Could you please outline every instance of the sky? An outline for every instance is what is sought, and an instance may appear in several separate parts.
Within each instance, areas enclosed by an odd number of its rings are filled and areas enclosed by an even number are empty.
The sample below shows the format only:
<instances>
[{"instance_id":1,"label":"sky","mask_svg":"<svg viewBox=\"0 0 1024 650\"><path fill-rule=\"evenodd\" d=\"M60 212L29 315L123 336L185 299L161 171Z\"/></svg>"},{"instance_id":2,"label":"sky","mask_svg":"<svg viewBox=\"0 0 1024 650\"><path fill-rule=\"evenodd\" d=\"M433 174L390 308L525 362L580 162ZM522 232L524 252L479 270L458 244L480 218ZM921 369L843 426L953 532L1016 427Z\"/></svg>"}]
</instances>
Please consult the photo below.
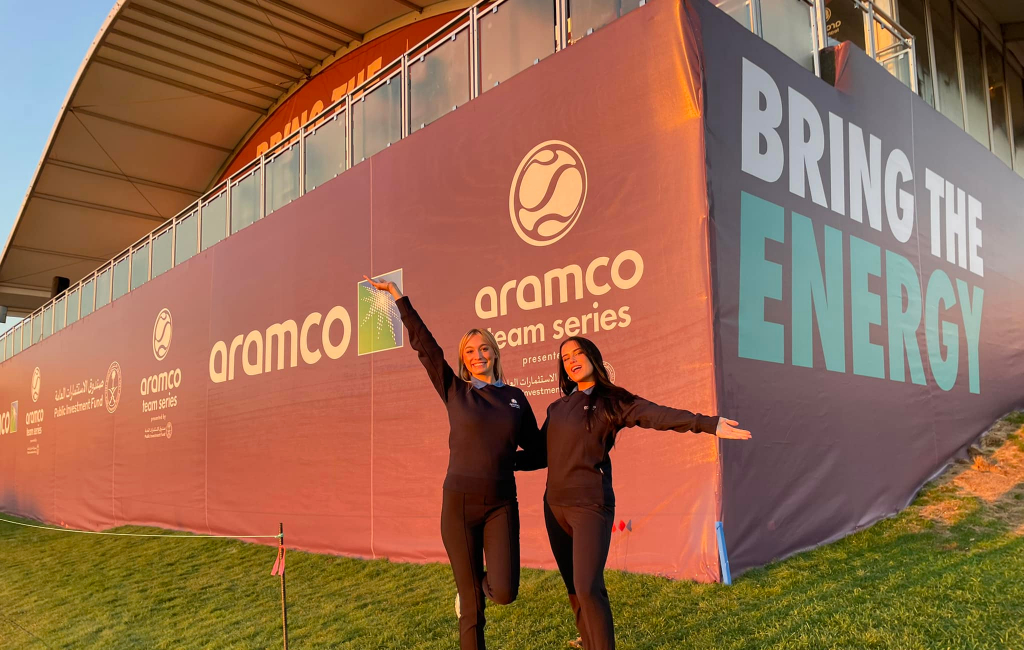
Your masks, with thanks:
<instances>
[{"instance_id":1,"label":"sky","mask_svg":"<svg viewBox=\"0 0 1024 650\"><path fill-rule=\"evenodd\" d=\"M116 0L59 0L55 2L26 2L22 0L0 0L0 23L3 33L0 43L0 121L4 145L0 154L0 238L6 242L59 112L84 58ZM0 333L19 319L9 318L7 324L0 326Z\"/></svg>"}]
</instances>

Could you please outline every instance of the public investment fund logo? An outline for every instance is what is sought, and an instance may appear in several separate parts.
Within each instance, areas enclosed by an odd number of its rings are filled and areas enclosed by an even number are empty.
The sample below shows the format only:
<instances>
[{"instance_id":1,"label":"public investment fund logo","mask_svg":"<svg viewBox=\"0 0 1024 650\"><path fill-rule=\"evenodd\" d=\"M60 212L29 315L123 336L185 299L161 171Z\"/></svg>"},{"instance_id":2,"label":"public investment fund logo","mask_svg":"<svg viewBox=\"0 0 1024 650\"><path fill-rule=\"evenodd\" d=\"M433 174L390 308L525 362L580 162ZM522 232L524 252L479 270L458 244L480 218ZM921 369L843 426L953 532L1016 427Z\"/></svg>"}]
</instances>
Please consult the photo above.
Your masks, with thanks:
<instances>
[{"instance_id":1,"label":"public investment fund logo","mask_svg":"<svg viewBox=\"0 0 1024 650\"><path fill-rule=\"evenodd\" d=\"M118 362L114 361L110 365L106 374L104 384L104 403L109 413L113 414L116 410L120 400L122 384L122 373Z\"/></svg>"},{"instance_id":2,"label":"public investment fund logo","mask_svg":"<svg viewBox=\"0 0 1024 650\"><path fill-rule=\"evenodd\" d=\"M403 347L403 327L400 314L393 298L388 292L374 289L366 280L357 283L358 319L358 354L362 355ZM403 284L402 268L389 273L374 277L375 282L394 282L401 292Z\"/></svg>"},{"instance_id":3,"label":"public investment fund logo","mask_svg":"<svg viewBox=\"0 0 1024 650\"><path fill-rule=\"evenodd\" d=\"M514 176L509 197L510 216L514 229L523 240L534 246L546 246L556 242L567 234L578 220L586 198L587 188L587 171L582 158L577 150L566 142L551 140L534 147L522 160Z\"/></svg>"},{"instance_id":4,"label":"public investment fund logo","mask_svg":"<svg viewBox=\"0 0 1024 650\"><path fill-rule=\"evenodd\" d=\"M41 375L40 370L37 366L33 372L31 380L31 397L33 402L37 402L41 391Z\"/></svg>"},{"instance_id":5,"label":"public investment fund logo","mask_svg":"<svg viewBox=\"0 0 1024 650\"><path fill-rule=\"evenodd\" d=\"M162 361L168 354L172 336L172 319L170 311L164 307L159 313L154 324L153 337L153 352L155 357L158 361Z\"/></svg>"}]
</instances>

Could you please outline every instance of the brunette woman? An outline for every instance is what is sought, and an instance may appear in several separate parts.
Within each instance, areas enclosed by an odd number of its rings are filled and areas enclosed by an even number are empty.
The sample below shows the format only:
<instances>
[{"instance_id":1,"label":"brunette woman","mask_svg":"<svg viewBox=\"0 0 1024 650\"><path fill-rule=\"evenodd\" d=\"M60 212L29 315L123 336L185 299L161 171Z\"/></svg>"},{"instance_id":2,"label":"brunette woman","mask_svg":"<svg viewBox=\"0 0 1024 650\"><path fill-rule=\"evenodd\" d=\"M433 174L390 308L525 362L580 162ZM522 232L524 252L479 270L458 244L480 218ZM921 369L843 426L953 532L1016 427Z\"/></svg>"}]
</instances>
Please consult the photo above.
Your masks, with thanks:
<instances>
[{"instance_id":1,"label":"brunette woman","mask_svg":"<svg viewBox=\"0 0 1024 650\"><path fill-rule=\"evenodd\" d=\"M620 429L637 426L650 429L705 433L723 438L742 440L751 438L750 432L737 428L737 422L657 405L613 384L608 377L600 351L592 341L581 337L571 337L561 344L558 372L562 397L549 406L542 434L547 445L536 453L519 452L516 469L535 469L548 466L547 486L544 498L545 522L552 551L566 587L583 648L587 650L610 650L615 646L612 614L603 576L610 545L615 503L610 452Z\"/></svg>"}]
</instances>

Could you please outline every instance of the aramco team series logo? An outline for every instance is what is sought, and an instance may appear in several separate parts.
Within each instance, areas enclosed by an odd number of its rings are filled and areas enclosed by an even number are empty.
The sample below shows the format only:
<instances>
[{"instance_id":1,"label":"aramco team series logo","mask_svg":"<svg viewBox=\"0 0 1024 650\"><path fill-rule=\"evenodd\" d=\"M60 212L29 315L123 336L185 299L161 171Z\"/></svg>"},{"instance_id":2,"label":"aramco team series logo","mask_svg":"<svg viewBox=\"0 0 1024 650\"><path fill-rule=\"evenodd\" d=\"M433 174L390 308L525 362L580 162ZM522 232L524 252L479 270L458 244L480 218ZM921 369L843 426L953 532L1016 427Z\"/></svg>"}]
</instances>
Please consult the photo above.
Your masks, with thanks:
<instances>
[{"instance_id":1,"label":"aramco team series logo","mask_svg":"<svg viewBox=\"0 0 1024 650\"><path fill-rule=\"evenodd\" d=\"M400 314L394 300L388 292L375 290L365 279L357 284L358 318L358 354L362 355L403 347L403 328ZM401 269L395 271L375 277L374 280L380 282L394 282L401 292L403 284Z\"/></svg>"},{"instance_id":2,"label":"aramco team series logo","mask_svg":"<svg viewBox=\"0 0 1024 650\"><path fill-rule=\"evenodd\" d=\"M109 366L105 377L104 386L104 403L109 413L113 414L116 410L120 400L122 384L122 373L118 362L114 361Z\"/></svg>"},{"instance_id":3,"label":"aramco team series logo","mask_svg":"<svg viewBox=\"0 0 1024 650\"><path fill-rule=\"evenodd\" d=\"M37 366L33 372L31 380L31 397L33 402L37 402L41 391L41 375L40 370Z\"/></svg>"},{"instance_id":4,"label":"aramco team series logo","mask_svg":"<svg viewBox=\"0 0 1024 650\"><path fill-rule=\"evenodd\" d=\"M172 336L172 318L169 309L164 308L159 313L154 324L153 337L152 343L154 356L158 361L162 361L168 354Z\"/></svg>"},{"instance_id":5,"label":"aramco team series logo","mask_svg":"<svg viewBox=\"0 0 1024 650\"><path fill-rule=\"evenodd\" d=\"M536 146L523 158L513 178L509 199L510 216L514 229L523 240L534 246L545 246L555 243L569 232L578 220L586 198L587 188L587 171L582 158L578 151L566 142L551 140Z\"/></svg>"}]
</instances>

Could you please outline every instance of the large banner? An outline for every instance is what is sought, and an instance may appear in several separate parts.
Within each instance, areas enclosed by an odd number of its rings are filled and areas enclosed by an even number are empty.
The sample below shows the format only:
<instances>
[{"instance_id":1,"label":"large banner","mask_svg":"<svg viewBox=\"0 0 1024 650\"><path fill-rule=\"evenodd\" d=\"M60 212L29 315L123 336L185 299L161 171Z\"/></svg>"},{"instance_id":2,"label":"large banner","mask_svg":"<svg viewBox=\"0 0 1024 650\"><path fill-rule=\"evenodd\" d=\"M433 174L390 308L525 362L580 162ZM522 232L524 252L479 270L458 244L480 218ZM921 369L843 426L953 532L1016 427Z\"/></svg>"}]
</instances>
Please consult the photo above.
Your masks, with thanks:
<instances>
[{"instance_id":1,"label":"large banner","mask_svg":"<svg viewBox=\"0 0 1024 650\"><path fill-rule=\"evenodd\" d=\"M525 390L540 420L555 398L559 342L576 333L591 337L603 351L615 382L657 402L707 413L716 412L702 117L695 36L676 1L651 3L533 67L314 191L9 360L0 369L0 398L11 407L0 436L0 484L3 510L63 525L94 530L132 523L230 535L274 533L283 521L289 543L307 550L416 561L445 560L438 527L447 454L447 414L408 344L393 304L359 285L363 273L397 277L454 365L457 341L469 327L485 326L497 335L509 381ZM718 445L711 436L627 429L612 452L618 506L609 567L708 581L719 577L714 525L719 509ZM553 568L540 510L545 471L518 475L524 564Z\"/></svg>"},{"instance_id":2,"label":"large banner","mask_svg":"<svg viewBox=\"0 0 1024 650\"><path fill-rule=\"evenodd\" d=\"M1024 399L1024 214L1024 180L850 43L836 48L836 87L818 79L703 0L698 0L706 76L707 153L710 182L720 408L755 432L752 444L723 446L724 521L732 567L742 570L855 531L903 508L922 485L995 420Z\"/></svg>"}]
</instances>

